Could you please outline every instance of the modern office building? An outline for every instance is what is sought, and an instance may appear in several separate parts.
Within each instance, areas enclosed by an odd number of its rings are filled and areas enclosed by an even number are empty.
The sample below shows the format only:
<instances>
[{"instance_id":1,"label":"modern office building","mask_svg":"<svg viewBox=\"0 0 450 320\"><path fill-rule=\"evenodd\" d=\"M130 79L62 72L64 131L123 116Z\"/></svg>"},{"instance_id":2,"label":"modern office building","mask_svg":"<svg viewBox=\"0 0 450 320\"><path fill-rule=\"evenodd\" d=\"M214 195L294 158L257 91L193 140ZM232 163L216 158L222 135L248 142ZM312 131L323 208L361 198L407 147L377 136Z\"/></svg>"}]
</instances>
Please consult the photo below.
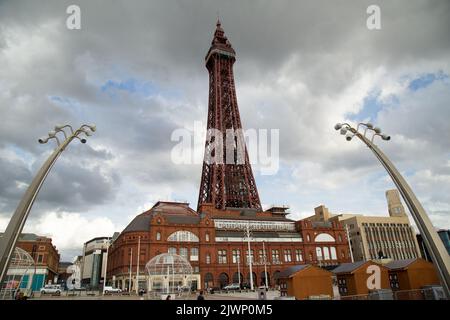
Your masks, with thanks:
<instances>
[{"instance_id":1,"label":"modern office building","mask_svg":"<svg viewBox=\"0 0 450 320\"><path fill-rule=\"evenodd\" d=\"M86 242L83 247L83 251L81 273L81 281L82 286L94 289L98 289L103 281L105 274L105 265L107 257L106 253L111 237L96 237Z\"/></svg>"},{"instance_id":2,"label":"modern office building","mask_svg":"<svg viewBox=\"0 0 450 320\"><path fill-rule=\"evenodd\" d=\"M397 190L388 190L386 194L388 205L389 216L367 216L356 214L342 214L332 215L325 206L321 206L317 208L314 216L307 219L315 221L338 221L344 224L344 227L348 229L353 257L355 261L363 261L382 258L393 259L409 259L416 258L420 256L419 246L417 242L416 235L402 204Z\"/></svg>"},{"instance_id":3,"label":"modern office building","mask_svg":"<svg viewBox=\"0 0 450 320\"><path fill-rule=\"evenodd\" d=\"M450 230L448 229L442 229L437 231L437 232L445 247L449 255L450 255ZM432 261L427 248L426 247L420 234L417 234L417 240L422 258L426 260L431 262Z\"/></svg>"}]
</instances>

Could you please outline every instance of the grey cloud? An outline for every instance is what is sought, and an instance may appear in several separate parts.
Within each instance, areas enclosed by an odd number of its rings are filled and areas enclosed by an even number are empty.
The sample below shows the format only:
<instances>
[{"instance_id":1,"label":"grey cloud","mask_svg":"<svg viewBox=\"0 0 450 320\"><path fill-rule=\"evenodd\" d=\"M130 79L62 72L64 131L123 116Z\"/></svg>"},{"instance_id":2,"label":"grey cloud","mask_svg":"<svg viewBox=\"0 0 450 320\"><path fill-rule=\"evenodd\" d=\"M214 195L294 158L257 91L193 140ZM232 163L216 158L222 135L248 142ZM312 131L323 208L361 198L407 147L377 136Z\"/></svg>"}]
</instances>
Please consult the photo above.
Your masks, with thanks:
<instances>
[{"instance_id":1,"label":"grey cloud","mask_svg":"<svg viewBox=\"0 0 450 320\"><path fill-rule=\"evenodd\" d=\"M82 10L82 29L75 32L65 28L66 9L73 1L13 1L0 3L0 111L2 122L0 129L0 146L3 150L14 148L30 153L35 162L32 171L18 163L2 163L0 194L3 208L13 208L20 194L14 187L14 180L29 181L38 164L43 161L45 147L38 145L35 140L58 123L97 123L98 130L84 146L73 143L58 162L42 191L35 209L88 210L96 205L109 209L120 205L114 201L125 186L138 185L141 191L157 187L165 190L177 190L180 184L192 186L197 191L201 170L199 165L174 165L170 160L170 134L175 128L206 120L208 76L204 64L204 57L211 41L218 9L226 33L237 52L235 71L238 102L244 128L280 128L280 156L289 173L299 164L307 162L320 164L316 179L339 179L344 173L361 175L361 180L352 186L360 191L357 197L349 191L320 189L316 184L312 190L278 194L266 183L258 185L267 202L291 201L298 208L300 203L328 202L340 211L384 208L384 198L376 200L372 198L374 192L381 193L390 184L379 180L375 186L366 180L382 172L376 160L362 145L348 144L331 128L349 113L356 112L364 96L349 102L338 102L352 86L382 67L390 74L401 76L403 72L441 69L449 74L450 30L450 5L448 1L378 1L382 11L382 31L369 31L366 27L366 9L373 1L181 1L135 1L129 2L77 1ZM447 168L442 166L443 159L448 160L448 125L442 123L447 117L449 97L441 92L423 92L423 96L402 101L402 108L382 110L376 122L396 138L382 147L402 170L431 168L434 175L445 176ZM125 81L131 78L155 84L164 91L143 95L139 92L119 91L114 99L100 89L108 81ZM441 201L448 203L432 182L426 181L427 187L419 190L432 202ZM280 190L291 181L291 175L273 178ZM7 52L19 44L23 47L5 62ZM70 104L51 100L50 96L68 98ZM413 131L411 123L425 127L420 131ZM417 176L419 185L425 179Z\"/></svg>"}]
</instances>

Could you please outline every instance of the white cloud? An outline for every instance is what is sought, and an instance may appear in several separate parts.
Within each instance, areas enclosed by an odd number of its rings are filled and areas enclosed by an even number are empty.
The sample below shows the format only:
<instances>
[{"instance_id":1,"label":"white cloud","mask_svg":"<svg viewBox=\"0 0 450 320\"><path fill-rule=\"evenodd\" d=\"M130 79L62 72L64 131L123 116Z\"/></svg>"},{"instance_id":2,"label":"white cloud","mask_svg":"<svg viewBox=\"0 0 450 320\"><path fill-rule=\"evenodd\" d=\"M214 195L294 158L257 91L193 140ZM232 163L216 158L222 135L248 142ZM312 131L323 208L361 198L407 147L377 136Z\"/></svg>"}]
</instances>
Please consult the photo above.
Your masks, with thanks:
<instances>
[{"instance_id":1,"label":"white cloud","mask_svg":"<svg viewBox=\"0 0 450 320\"><path fill-rule=\"evenodd\" d=\"M39 235L51 237L53 243L61 253L67 250L80 250L81 255L83 243L95 237L106 236L112 236L117 229L113 222L107 217L95 217L85 216L80 213L76 213L62 212L58 213L54 212L49 212L41 216L28 222L24 228L24 232L34 233Z\"/></svg>"}]
</instances>

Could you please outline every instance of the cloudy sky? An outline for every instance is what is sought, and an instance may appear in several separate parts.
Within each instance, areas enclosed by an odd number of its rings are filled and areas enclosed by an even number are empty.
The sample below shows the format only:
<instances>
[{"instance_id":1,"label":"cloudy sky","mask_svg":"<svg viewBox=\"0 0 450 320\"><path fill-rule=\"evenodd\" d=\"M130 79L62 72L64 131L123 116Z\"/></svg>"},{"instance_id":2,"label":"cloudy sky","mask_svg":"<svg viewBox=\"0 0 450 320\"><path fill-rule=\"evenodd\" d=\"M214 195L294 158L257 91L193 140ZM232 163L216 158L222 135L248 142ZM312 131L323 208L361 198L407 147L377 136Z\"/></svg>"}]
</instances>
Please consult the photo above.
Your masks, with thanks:
<instances>
[{"instance_id":1,"label":"cloudy sky","mask_svg":"<svg viewBox=\"0 0 450 320\"><path fill-rule=\"evenodd\" d=\"M234 67L238 102L244 129L280 129L280 167L276 175L264 175L255 167L254 172L263 207L280 204L290 205L291 219L312 215L314 207L324 203L333 213L360 213L369 215L388 215L384 191L394 186L370 151L358 141L347 142L332 129L336 122L371 121L392 136L391 142L377 142L405 176L437 228L450 228L450 37L450 3L446 1L296 1L193 1L31 1L0 1L0 231L5 228L28 184L54 147L52 143L41 145L36 140L60 123L80 124L95 123L98 131L83 146L75 140L58 161L43 187L26 224L25 231L51 236L65 261L80 253L82 243L96 236L107 236L122 229L135 216L159 200L184 200L196 209L201 169L199 164L182 165L171 162L171 152L176 144L170 138L173 131L180 128L192 129L195 121L206 121L208 81L204 58L212 39L218 12L225 32L237 53L237 61ZM368 5L376 3L381 7L381 30L369 30L366 25ZM68 30L66 7L75 3L81 7L81 30Z\"/></svg>"}]
</instances>

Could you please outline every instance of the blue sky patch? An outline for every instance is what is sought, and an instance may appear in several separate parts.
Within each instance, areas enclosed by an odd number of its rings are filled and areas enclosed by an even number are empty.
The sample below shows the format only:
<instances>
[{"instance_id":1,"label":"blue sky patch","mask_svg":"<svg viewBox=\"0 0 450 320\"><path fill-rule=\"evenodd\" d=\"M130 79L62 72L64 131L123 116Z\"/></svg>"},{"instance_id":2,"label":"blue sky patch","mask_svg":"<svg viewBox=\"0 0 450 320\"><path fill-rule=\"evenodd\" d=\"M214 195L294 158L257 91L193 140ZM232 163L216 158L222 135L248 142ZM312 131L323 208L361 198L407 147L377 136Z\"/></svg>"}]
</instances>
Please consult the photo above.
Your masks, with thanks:
<instances>
[{"instance_id":1,"label":"blue sky patch","mask_svg":"<svg viewBox=\"0 0 450 320\"><path fill-rule=\"evenodd\" d=\"M149 97L157 95L161 95L171 97L178 97L179 93L175 90L166 90L149 81L142 81L132 78L123 81L107 80L100 88L102 92L106 93L112 98L117 98L117 93L121 91L126 93L138 95L144 97Z\"/></svg>"},{"instance_id":2,"label":"blue sky patch","mask_svg":"<svg viewBox=\"0 0 450 320\"><path fill-rule=\"evenodd\" d=\"M348 119L353 121L358 122L366 120L373 121L376 119L378 113L380 112L384 105L379 99L380 94L380 90L372 90L364 99L362 109L356 114L348 114Z\"/></svg>"},{"instance_id":3,"label":"blue sky patch","mask_svg":"<svg viewBox=\"0 0 450 320\"><path fill-rule=\"evenodd\" d=\"M425 74L413 80L409 83L408 88L413 91L417 91L418 90L426 87L438 80L442 80L450 78L449 77L449 76L441 71L437 73L436 74L432 73Z\"/></svg>"}]
</instances>

